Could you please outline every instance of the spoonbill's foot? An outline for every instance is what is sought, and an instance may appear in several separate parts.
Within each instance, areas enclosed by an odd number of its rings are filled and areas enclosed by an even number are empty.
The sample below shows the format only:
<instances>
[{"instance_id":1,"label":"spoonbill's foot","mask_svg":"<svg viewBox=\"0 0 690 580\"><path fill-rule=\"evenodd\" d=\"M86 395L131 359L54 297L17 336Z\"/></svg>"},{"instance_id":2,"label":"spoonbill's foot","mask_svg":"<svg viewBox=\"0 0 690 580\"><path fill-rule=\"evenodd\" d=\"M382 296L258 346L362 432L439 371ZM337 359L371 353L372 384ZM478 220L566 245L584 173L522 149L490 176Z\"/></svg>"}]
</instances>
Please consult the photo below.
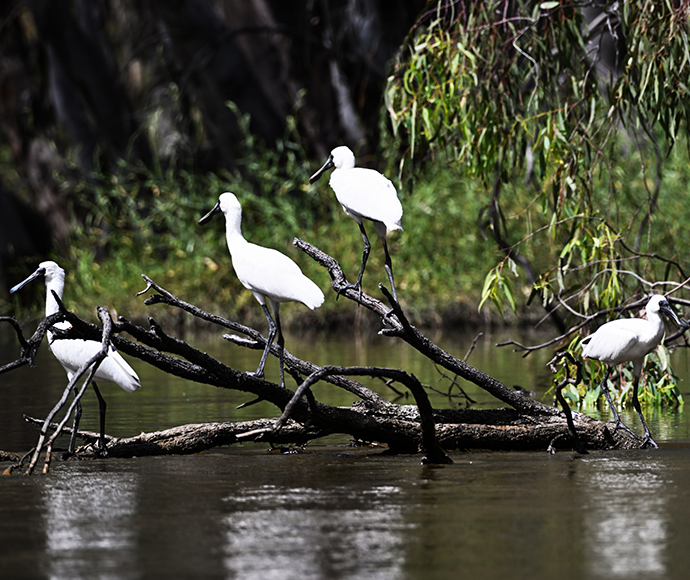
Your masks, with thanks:
<instances>
[{"instance_id":1,"label":"spoonbill's foot","mask_svg":"<svg viewBox=\"0 0 690 580\"><path fill-rule=\"evenodd\" d=\"M654 441L650 435L647 435L643 440L639 448L643 448L647 447L657 449L659 448L655 441Z\"/></svg>"},{"instance_id":2,"label":"spoonbill's foot","mask_svg":"<svg viewBox=\"0 0 690 580\"><path fill-rule=\"evenodd\" d=\"M640 436L639 436L628 427L619 419L615 421L614 428L614 432L620 429L624 430L636 439L640 439Z\"/></svg>"},{"instance_id":3,"label":"spoonbill's foot","mask_svg":"<svg viewBox=\"0 0 690 580\"><path fill-rule=\"evenodd\" d=\"M394 310L395 309L391 308L383 315L382 319L384 323L388 321L391 314L394 314Z\"/></svg>"},{"instance_id":4,"label":"spoonbill's foot","mask_svg":"<svg viewBox=\"0 0 690 580\"><path fill-rule=\"evenodd\" d=\"M95 448L93 452L95 457L101 458L105 458L108 457L108 452L106 446L99 446Z\"/></svg>"}]
</instances>

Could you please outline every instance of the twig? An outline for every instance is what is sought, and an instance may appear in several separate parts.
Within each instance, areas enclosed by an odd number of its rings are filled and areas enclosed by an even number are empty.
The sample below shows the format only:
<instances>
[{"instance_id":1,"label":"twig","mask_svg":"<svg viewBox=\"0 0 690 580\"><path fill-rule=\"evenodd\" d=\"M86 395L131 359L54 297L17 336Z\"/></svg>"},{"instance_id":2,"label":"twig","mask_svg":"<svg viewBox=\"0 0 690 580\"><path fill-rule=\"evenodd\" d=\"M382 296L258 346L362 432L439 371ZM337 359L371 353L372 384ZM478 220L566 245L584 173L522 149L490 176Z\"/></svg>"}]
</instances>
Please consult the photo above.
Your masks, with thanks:
<instances>
[{"instance_id":1,"label":"twig","mask_svg":"<svg viewBox=\"0 0 690 580\"><path fill-rule=\"evenodd\" d=\"M32 336L26 341L16 320L10 317L4 317L0 318L0 322L4 321L12 325L15 330L19 342L21 347L20 357L17 359L0 367L0 374L7 372L28 364L35 368L35 358L41 342L45 334L55 323L66 320L66 312L58 312L47 317L41 322Z\"/></svg>"},{"instance_id":2,"label":"twig","mask_svg":"<svg viewBox=\"0 0 690 580\"><path fill-rule=\"evenodd\" d=\"M464 361L462 362L467 362L468 359L471 354L475 349L478 341L483 335L483 332L479 332L475 337L472 342L470 347L462 360Z\"/></svg>"},{"instance_id":3,"label":"twig","mask_svg":"<svg viewBox=\"0 0 690 580\"><path fill-rule=\"evenodd\" d=\"M569 431L573 440L574 446L577 452L581 454L586 454L588 453L582 444L575 428L570 408L562 394L562 390L566 385L571 384L578 385L581 381L581 362L574 359L570 353L566 351L557 352L547 365L555 375L558 371L556 364L563 359L567 359L565 367L565 378L555 386L555 391L556 397L562 408L565 415ZM570 362L575 368L575 378L570 378L570 368L567 363ZM555 449L552 442L548 449L553 453Z\"/></svg>"},{"instance_id":4,"label":"twig","mask_svg":"<svg viewBox=\"0 0 690 580\"><path fill-rule=\"evenodd\" d=\"M172 307L179 308L198 318L248 336L249 340L243 339L234 335L224 334L223 338L240 346L253 349L263 349L267 339L255 329L213 314L204 311L195 306L180 299L157 284L147 276L142 274L142 278L147 282L147 288L138 295L153 289L158 293L150 296L145 300L145 304L150 305L162 303ZM226 373L221 367L226 368L218 361L207 355L203 356L184 342L165 336L165 346L161 345L158 347L169 349L175 347L173 351L205 368L216 369L221 373ZM334 377L328 381L354 394L364 400L374 400L379 403L384 402L380 396L355 381L342 377ZM318 367L312 363L294 357L286 348L283 354L285 367L291 372L296 371L303 374L308 374ZM274 343L269 351L276 357L281 354L278 345ZM154 332L161 338L162 330L156 325ZM135 335L139 340L145 340L145 335L140 332ZM131 334L133 325L130 324L127 329Z\"/></svg>"},{"instance_id":5,"label":"twig","mask_svg":"<svg viewBox=\"0 0 690 580\"><path fill-rule=\"evenodd\" d=\"M106 309L99 306L97 309L99 317L104 324L101 350L84 363L73 376L66 386L60 399L45 419L39 435L39 439L30 463L25 474L30 475L34 469L41 451L45 448L47 452L43 470L44 474L48 472L50 463L52 446L55 440L61 433L64 426L92 380L98 368L107 355L111 344L110 340L112 333L112 321ZM80 390L76 393L73 401L52 436L45 442L49 426L53 418L64 405L74 387L79 380L90 368L90 371Z\"/></svg>"}]
</instances>

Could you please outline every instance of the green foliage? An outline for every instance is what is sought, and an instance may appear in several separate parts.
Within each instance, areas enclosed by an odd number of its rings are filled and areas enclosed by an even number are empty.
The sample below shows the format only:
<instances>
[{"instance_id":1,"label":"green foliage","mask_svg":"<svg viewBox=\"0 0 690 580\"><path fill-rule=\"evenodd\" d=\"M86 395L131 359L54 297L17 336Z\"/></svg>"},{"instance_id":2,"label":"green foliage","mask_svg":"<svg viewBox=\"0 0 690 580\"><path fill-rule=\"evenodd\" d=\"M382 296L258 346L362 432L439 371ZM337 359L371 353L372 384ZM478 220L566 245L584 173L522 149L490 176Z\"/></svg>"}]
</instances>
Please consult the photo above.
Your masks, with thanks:
<instances>
[{"instance_id":1,"label":"green foliage","mask_svg":"<svg viewBox=\"0 0 690 580\"><path fill-rule=\"evenodd\" d=\"M492 303L499 312L519 309L536 296L548 310L555 306L571 328L595 312L610 311L640 292L668 291L687 278L682 256L677 254L675 236L684 242L688 211L680 206L687 194L677 180L688 183L687 152L679 157L674 143L687 131L690 108L687 83L690 60L687 20L690 8L687 3L654 2L596 5L599 12L590 31L582 9L596 7L592 4L493 1L481 3L439 2L436 14L417 25L388 80L385 103L397 141L401 175L423 162L448 163L469 176L475 176L494 192L485 202L486 229L493 235L500 251L494 263L487 263L480 304ZM672 374L665 374L659 369L649 400L674 399ZM600 35L611 31L618 54L597 53ZM620 57L619 63L606 68L607 56ZM520 283L526 272L529 264L529 283Z\"/></svg>"},{"instance_id":2,"label":"green foliage","mask_svg":"<svg viewBox=\"0 0 690 580\"><path fill-rule=\"evenodd\" d=\"M212 208L222 191L233 191L243 204L243 228L247 237L256 243L277 248L296 259L307 275L313 275L316 269L291 246L293 238L314 227L320 214L317 194L308 188L308 168L294 141L272 149L262 148L256 143L252 143L258 154L246 159L243 169L233 173L200 175L185 170L171 169L164 173L122 165L117 175L96 174L68 185L79 192L80 207L74 213L86 211L86 218L77 221L67 261L74 273L74 284L95 300L104 297L129 313L142 311L141 299L133 295L145 285L139 274L144 273L174 293L207 309L219 309L235 315L254 299L245 291L232 272L225 242L223 218L218 217L205 227L197 225L198 219ZM106 280L117 281L119 287L103 287Z\"/></svg>"},{"instance_id":3,"label":"green foliage","mask_svg":"<svg viewBox=\"0 0 690 580\"><path fill-rule=\"evenodd\" d=\"M248 134L241 148L249 152L239 163L238 171L202 175L175 167L151 170L122 164L115 175L98 172L83 178L75 169L60 175L61 186L77 200L72 208L74 231L67 249L42 259L54 259L67 270L66 303L78 313L91 316L97 304L137 321L151 315L159 319L174 315L168 308L148 308L136 293L144 289L143 273L183 299L212 312L218 312L246 323L263 324L263 316L251 293L242 287L234 274L225 241L223 219L219 216L203 228L196 223L214 205L222 191L233 191L243 206L243 233L252 242L277 249L291 256L328 297L317 317L352 307L347 302L335 300L326 271L292 246L293 237L302 237L336 258L349 278L354 280L360 265L362 249L361 236L355 222L344 214L325 178L310 187L307 180L323 160L308 160L292 128L282 141L269 149ZM477 184L460 178L458 172L443 166L420 171L414 193L397 184L404 209L403 231L390 235L388 242L401 300L412 320L437 318L456 304L477 304L486 264L493 260L493 246L483 239L475 221L482 204ZM381 244L370 226L372 250L364 277L364 290L379 297L378 282L386 282ZM285 306L284 321L307 312L301 306ZM43 302L43 292L37 286L31 312L39 311ZM23 292L11 310L20 316L29 314L18 307L28 296ZM376 168L391 175L384 165ZM35 260L24 269L35 268Z\"/></svg>"},{"instance_id":4,"label":"green foliage","mask_svg":"<svg viewBox=\"0 0 690 580\"><path fill-rule=\"evenodd\" d=\"M623 281L620 264L637 258L642 248L650 253L675 253L664 224L652 223L659 198L659 185L652 186L648 167L661 162L659 142L674 143L690 112L685 85L689 65L686 20L688 6L676 8L667 3L627 6L621 14L610 13L613 24L619 17L629 50L619 77L603 90L588 41L592 40L580 11L569 4L553 3L497 2L453 4L461 13L450 15L439 7L436 19L419 28L389 79L385 103L400 144L401 168L423 154L454 165L488 183L498 182L503 189L515 184L498 202L514 245L510 249L527 255L538 275L534 288L544 303L577 289L579 306L589 309L610 308L637 288L639 280ZM510 251L504 259L487 271L482 301L490 300L501 310L518 305L502 272ZM652 260L646 259L637 271L655 269ZM640 127L657 148L651 152ZM528 185L516 183L523 172ZM628 132L620 133L621 122Z\"/></svg>"}]
</instances>

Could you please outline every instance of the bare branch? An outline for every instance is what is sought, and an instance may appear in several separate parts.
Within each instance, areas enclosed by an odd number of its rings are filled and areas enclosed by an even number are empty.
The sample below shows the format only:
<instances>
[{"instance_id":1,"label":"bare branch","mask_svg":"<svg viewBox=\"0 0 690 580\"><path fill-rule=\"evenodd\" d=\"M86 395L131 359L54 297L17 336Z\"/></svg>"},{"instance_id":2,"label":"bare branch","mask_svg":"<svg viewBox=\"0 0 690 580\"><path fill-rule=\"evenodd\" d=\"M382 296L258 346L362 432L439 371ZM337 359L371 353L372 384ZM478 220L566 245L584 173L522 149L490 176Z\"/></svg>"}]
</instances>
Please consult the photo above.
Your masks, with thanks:
<instances>
[{"instance_id":1,"label":"bare branch","mask_svg":"<svg viewBox=\"0 0 690 580\"><path fill-rule=\"evenodd\" d=\"M360 301L358 292L353 291L341 293L377 314L391 326L380 329L379 334L400 338L434 362L480 387L499 400L526 414L554 414L553 409L518 392L507 387L492 377L453 356L436 345L409 323L401 310L385 287L379 286L382 292L393 305L393 313L382 302L363 293ZM314 246L300 239L295 239L293 244L327 269L332 280L332 286L335 291L345 290L345 278L339 265L335 260Z\"/></svg>"},{"instance_id":2,"label":"bare branch","mask_svg":"<svg viewBox=\"0 0 690 580\"><path fill-rule=\"evenodd\" d=\"M405 385L412 393L415 398L421 418L422 447L426 455L426 462L433 463L452 463L439 446L436 438L432 407L422 385L414 375L409 375L402 370L377 367L349 367L327 366L321 368L309 375L296 391L291 400L285 408L281 417L277 420L273 429L274 433L278 433L289 417L295 405L309 388L324 377L331 375L365 375L391 378Z\"/></svg>"}]
</instances>

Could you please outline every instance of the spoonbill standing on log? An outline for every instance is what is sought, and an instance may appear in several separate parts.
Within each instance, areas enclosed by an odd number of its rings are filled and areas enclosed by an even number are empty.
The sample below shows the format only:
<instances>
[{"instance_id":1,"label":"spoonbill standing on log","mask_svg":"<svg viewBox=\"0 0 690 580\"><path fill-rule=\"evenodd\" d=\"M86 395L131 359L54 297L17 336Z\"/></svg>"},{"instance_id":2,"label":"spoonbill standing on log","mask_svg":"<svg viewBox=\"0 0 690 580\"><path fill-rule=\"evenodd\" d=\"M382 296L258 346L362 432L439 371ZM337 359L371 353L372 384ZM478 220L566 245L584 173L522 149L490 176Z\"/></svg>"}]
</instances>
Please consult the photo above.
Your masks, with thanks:
<instances>
[{"instance_id":1,"label":"spoonbill standing on log","mask_svg":"<svg viewBox=\"0 0 690 580\"><path fill-rule=\"evenodd\" d=\"M304 274L296 263L289 257L274 249L264 247L248 242L241 233L241 206L234 193L226 192L221 194L217 203L198 223L203 225L209 222L216 213L223 212L226 222L226 238L234 270L241 283L252 292L264 311L269 325L269 332L263 354L258 367L254 375L260 377L264 376L264 368L271 345L276 336L280 351L279 357L281 386L285 387L283 361L284 340L281 328L279 313L280 303L293 301L300 302L312 310L318 308L324 302L324 295L318 286ZM275 316L274 322L266 302L269 302Z\"/></svg>"},{"instance_id":2,"label":"spoonbill standing on log","mask_svg":"<svg viewBox=\"0 0 690 580\"><path fill-rule=\"evenodd\" d=\"M99 366L91 383L99 402L100 425L99 452L105 451L105 425L106 403L102 396L95 380L96 379L115 383L127 392L133 392L141 386L138 375L111 344L110 350ZM64 368L70 381L79 368L102 349L101 342L81 339L56 339L52 330L47 331L49 349ZM46 286L46 317L58 312L59 308L52 291L61 299L63 295L65 274L64 270L51 260L40 263L36 271L22 282L11 288L10 293L14 293L31 281L42 276L44 277ZM69 455L74 454L76 434L81 414L81 406L78 402L76 409L73 430L68 450ZM66 321L53 325L60 330L67 330L72 326Z\"/></svg>"},{"instance_id":3,"label":"spoonbill standing on log","mask_svg":"<svg viewBox=\"0 0 690 580\"><path fill-rule=\"evenodd\" d=\"M331 168L335 168L328 181L345 213L356 221L359 226L364 243L362 262L356 284L348 284L347 287L362 291L361 284L370 249L370 244L363 223L364 219L371 220L382 241L385 254L385 269L389 279L393 297L397 304L397 297L393 276L391 260L386 241L387 231L402 230L401 222L403 210L394 186L385 176L374 170L355 166L355 158L353 153L346 145L333 149L326 163L308 179L310 184L318 180L322 174Z\"/></svg>"},{"instance_id":4,"label":"spoonbill standing on log","mask_svg":"<svg viewBox=\"0 0 690 580\"><path fill-rule=\"evenodd\" d=\"M656 348L663 338L665 328L661 313L668 315L679 327L688 328L688 323L680 320L665 298L660 295L652 295L646 306L647 320L636 318L614 320L603 325L595 332L582 341L584 357L601 361L607 365L605 375L600 386L614 415L617 428L622 427L632 433L622 422L612 401L606 383L614 365L632 361L634 374L633 393L633 405L639 416L645 435L642 446L650 443L654 448L658 447L651 436L643 415L638 398L638 386L645 357Z\"/></svg>"}]
</instances>

